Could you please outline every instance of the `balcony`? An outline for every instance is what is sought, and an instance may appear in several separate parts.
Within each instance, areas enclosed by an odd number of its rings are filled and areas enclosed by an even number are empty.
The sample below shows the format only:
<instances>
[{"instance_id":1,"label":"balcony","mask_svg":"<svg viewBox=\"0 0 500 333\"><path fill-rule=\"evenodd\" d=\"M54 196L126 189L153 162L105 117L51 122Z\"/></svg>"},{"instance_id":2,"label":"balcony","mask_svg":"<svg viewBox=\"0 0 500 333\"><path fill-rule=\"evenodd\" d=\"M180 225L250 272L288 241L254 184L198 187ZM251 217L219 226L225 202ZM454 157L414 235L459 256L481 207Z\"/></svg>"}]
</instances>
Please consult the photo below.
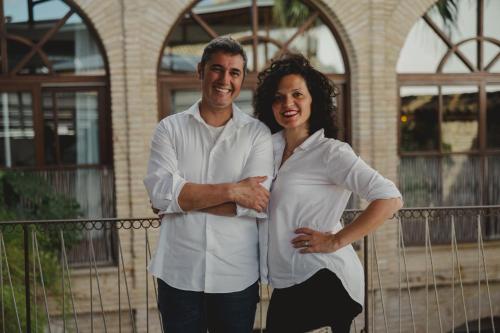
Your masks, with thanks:
<instances>
[{"instance_id":1,"label":"balcony","mask_svg":"<svg viewBox=\"0 0 500 333\"><path fill-rule=\"evenodd\" d=\"M37 221L9 221L0 223L0 332L161 332L160 317L156 307L157 289L156 282L146 270L155 247L160 223L156 218L108 219ZM354 244L365 267L366 291L365 308L352 325L351 332L493 332L499 329L500 311L500 243L490 232L497 230L500 217L500 206L423 208L403 209L374 234ZM271 290L269 286L261 285L261 301L256 313L255 331L262 331L265 327L265 315ZM99 247L98 234L104 232L112 235L109 250ZM350 210L344 214L342 223L350 223L359 211ZM73 263L69 255L76 252L84 259ZM99 260L102 251L109 251L109 260Z\"/></svg>"}]
</instances>

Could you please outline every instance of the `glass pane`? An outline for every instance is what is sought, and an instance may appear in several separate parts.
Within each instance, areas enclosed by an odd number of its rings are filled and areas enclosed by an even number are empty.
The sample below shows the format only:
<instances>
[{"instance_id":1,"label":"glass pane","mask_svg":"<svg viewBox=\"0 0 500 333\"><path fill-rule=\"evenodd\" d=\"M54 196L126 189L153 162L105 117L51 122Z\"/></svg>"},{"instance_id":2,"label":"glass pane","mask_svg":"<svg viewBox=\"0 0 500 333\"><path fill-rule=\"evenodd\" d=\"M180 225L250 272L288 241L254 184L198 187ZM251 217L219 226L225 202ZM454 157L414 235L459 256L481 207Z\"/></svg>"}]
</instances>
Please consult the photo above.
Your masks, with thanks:
<instances>
[{"instance_id":1,"label":"glass pane","mask_svg":"<svg viewBox=\"0 0 500 333\"><path fill-rule=\"evenodd\" d=\"M478 86L442 86L443 106L443 111L441 128L442 138L442 147L443 152L457 152L478 149L478 143L478 90Z\"/></svg>"},{"instance_id":2,"label":"glass pane","mask_svg":"<svg viewBox=\"0 0 500 333\"><path fill-rule=\"evenodd\" d=\"M496 57L500 55L500 47L492 43L486 42L482 45L484 45L484 61L483 66L485 67L489 65L491 61L493 61ZM496 60L496 63L489 70L489 72L496 72L494 73L500 72L500 61Z\"/></svg>"},{"instance_id":3,"label":"glass pane","mask_svg":"<svg viewBox=\"0 0 500 333\"><path fill-rule=\"evenodd\" d=\"M27 92L0 92L0 125L0 165L6 167L27 166L31 166L35 165L35 147L34 136L33 113L31 94Z\"/></svg>"},{"instance_id":4,"label":"glass pane","mask_svg":"<svg viewBox=\"0 0 500 333\"><path fill-rule=\"evenodd\" d=\"M171 110L170 114L178 113L186 110L190 107L200 99L200 90L172 90L171 93L172 101ZM235 102L240 109L249 115L253 115L253 108L252 104L253 98L253 94L252 90L248 89L241 89L240 93L238 97Z\"/></svg>"},{"instance_id":5,"label":"glass pane","mask_svg":"<svg viewBox=\"0 0 500 333\"><path fill-rule=\"evenodd\" d=\"M73 14L68 22L66 22L60 30L43 46L43 50L47 53L49 59L52 63L54 72L65 73L71 73L87 75L105 75L104 62L99 49L95 40L86 26L80 19L76 22L70 22L73 17L79 18L77 14Z\"/></svg>"},{"instance_id":6,"label":"glass pane","mask_svg":"<svg viewBox=\"0 0 500 333\"><path fill-rule=\"evenodd\" d=\"M442 72L445 73L468 73L472 71L466 66L465 62L460 59L456 53L453 53L447 60L444 65ZM461 53L474 69L478 67L477 62L477 41L470 41L460 46L459 49Z\"/></svg>"},{"instance_id":7,"label":"glass pane","mask_svg":"<svg viewBox=\"0 0 500 333\"><path fill-rule=\"evenodd\" d=\"M487 103L486 120L487 135L486 136L486 144L488 148L500 148L500 85L488 85L486 88Z\"/></svg>"},{"instance_id":8,"label":"glass pane","mask_svg":"<svg viewBox=\"0 0 500 333\"><path fill-rule=\"evenodd\" d=\"M445 23L436 6L433 6L427 13L428 15L439 28L450 38L453 43L458 43L458 42L468 38L475 37L477 33L477 1L443 1L444 5L448 7L454 16L453 22L447 21ZM456 7L452 6L455 2Z\"/></svg>"},{"instance_id":9,"label":"glass pane","mask_svg":"<svg viewBox=\"0 0 500 333\"><path fill-rule=\"evenodd\" d=\"M103 57L94 39L83 20L77 13L73 13L61 28L42 46L42 50L47 56L52 65L53 71L61 73L71 73L91 75L105 75L105 70ZM34 24L19 24L13 21L7 21L6 28L8 33L31 41L35 44L45 36L54 26L61 19L69 12L70 8L63 0L50 0L34 4L33 8ZM32 47L9 39L8 44L9 68L13 69ZM35 54L19 73L24 74L47 74L49 70L38 54ZM26 5L26 0L11 1L3 2L7 12L20 18L28 19L28 9ZM23 5L18 7L18 2Z\"/></svg>"},{"instance_id":10,"label":"glass pane","mask_svg":"<svg viewBox=\"0 0 500 333\"><path fill-rule=\"evenodd\" d=\"M75 125L75 110L74 93L56 93L57 119L57 133L59 144L60 164L76 164L76 148Z\"/></svg>"},{"instance_id":11,"label":"glass pane","mask_svg":"<svg viewBox=\"0 0 500 333\"><path fill-rule=\"evenodd\" d=\"M497 205L500 201L500 186L497 185L500 184L500 155L487 156L488 172L488 177L486 183L488 187L488 201L484 204L491 205ZM500 239L500 217L496 216L492 216L487 222L485 231L488 239Z\"/></svg>"},{"instance_id":12,"label":"glass pane","mask_svg":"<svg viewBox=\"0 0 500 333\"><path fill-rule=\"evenodd\" d=\"M56 94L58 118L58 131L61 159L61 163L66 164L95 164L99 163L98 95L94 90L87 92L60 92Z\"/></svg>"},{"instance_id":13,"label":"glass pane","mask_svg":"<svg viewBox=\"0 0 500 333\"><path fill-rule=\"evenodd\" d=\"M7 38L8 59L8 63L9 71L13 70L30 50L32 48L28 46L8 39ZM38 54L37 52L23 67L18 73L21 74L45 74L49 72L47 68Z\"/></svg>"},{"instance_id":14,"label":"glass pane","mask_svg":"<svg viewBox=\"0 0 500 333\"><path fill-rule=\"evenodd\" d=\"M480 156L455 155L440 157L401 157L399 176L400 189L405 200L405 205L409 207L461 206L468 205L481 205L480 170ZM437 216L430 219L431 241L435 244L439 243L450 244L450 222L447 218L441 219ZM423 223L412 223L412 217L405 217L403 223L403 232L406 244L422 245L425 241L425 231ZM469 217L463 217L457 216L455 220L456 235L458 241L473 241L476 225L471 222Z\"/></svg>"},{"instance_id":15,"label":"glass pane","mask_svg":"<svg viewBox=\"0 0 500 333\"><path fill-rule=\"evenodd\" d=\"M500 1L496 0L490 0L488 1L484 1L484 23L483 27L484 31L484 35L488 37L492 37L498 39L498 36L500 36L500 20L498 20L498 13L500 13Z\"/></svg>"},{"instance_id":16,"label":"glass pane","mask_svg":"<svg viewBox=\"0 0 500 333\"><path fill-rule=\"evenodd\" d=\"M45 64L40 56L36 54L24 65L22 69L18 72L17 73L22 75L33 74L46 74L50 73L48 68Z\"/></svg>"},{"instance_id":17,"label":"glass pane","mask_svg":"<svg viewBox=\"0 0 500 333\"><path fill-rule=\"evenodd\" d=\"M488 191L489 201L485 204L493 205L497 205L500 201L500 186L497 185L500 184L500 155L494 155L492 156L488 156L487 160L488 166L488 179L486 183L488 184Z\"/></svg>"},{"instance_id":18,"label":"glass pane","mask_svg":"<svg viewBox=\"0 0 500 333\"><path fill-rule=\"evenodd\" d=\"M77 164L96 164L100 163L99 152L99 121L98 92L94 91L87 92L79 92L75 93L76 121L76 136Z\"/></svg>"},{"instance_id":19,"label":"glass pane","mask_svg":"<svg viewBox=\"0 0 500 333\"><path fill-rule=\"evenodd\" d=\"M442 158L442 184L443 192L442 203L446 206L454 206L481 205L481 176L480 157L467 155L451 155Z\"/></svg>"},{"instance_id":20,"label":"glass pane","mask_svg":"<svg viewBox=\"0 0 500 333\"><path fill-rule=\"evenodd\" d=\"M60 0L48 0L48 1L37 4L33 7L33 13L35 21L53 20L57 20L63 17L70 9L70 7Z\"/></svg>"},{"instance_id":21,"label":"glass pane","mask_svg":"<svg viewBox=\"0 0 500 333\"><path fill-rule=\"evenodd\" d=\"M172 102L170 114L178 113L186 110L198 100L200 99L200 90L177 90L171 92Z\"/></svg>"},{"instance_id":22,"label":"glass pane","mask_svg":"<svg viewBox=\"0 0 500 333\"><path fill-rule=\"evenodd\" d=\"M267 65L273 58L281 48L280 46L270 42L269 43L263 42L259 42L257 49L258 54L258 58L259 70L264 69ZM245 51L248 54L252 54L252 50L251 45L244 45ZM253 69L253 59L251 59L252 65Z\"/></svg>"},{"instance_id":23,"label":"glass pane","mask_svg":"<svg viewBox=\"0 0 500 333\"><path fill-rule=\"evenodd\" d=\"M313 65L319 70L326 73L345 73L345 70L342 56L338 45L330 29L319 19L317 19L314 25L304 33L298 36L290 45L290 50L299 52L308 57Z\"/></svg>"},{"instance_id":24,"label":"glass pane","mask_svg":"<svg viewBox=\"0 0 500 333\"><path fill-rule=\"evenodd\" d=\"M53 97L51 93L42 93L42 110L44 122L44 157L46 165L53 165L57 164L57 150L56 121L54 112Z\"/></svg>"},{"instance_id":25,"label":"glass pane","mask_svg":"<svg viewBox=\"0 0 500 333\"><path fill-rule=\"evenodd\" d=\"M460 58L454 53L449 56L449 57L445 63L442 70L443 73L468 73L472 72L470 70ZM476 63L470 62L472 66L476 68ZM471 58L466 58L469 59L469 62Z\"/></svg>"},{"instance_id":26,"label":"glass pane","mask_svg":"<svg viewBox=\"0 0 500 333\"><path fill-rule=\"evenodd\" d=\"M253 116L253 104L252 106L253 100L253 91L248 89L242 89L238 97L235 101L236 105L245 113Z\"/></svg>"},{"instance_id":27,"label":"glass pane","mask_svg":"<svg viewBox=\"0 0 500 333\"><path fill-rule=\"evenodd\" d=\"M27 7L28 1L10 0L4 0L3 3L4 15L6 19L6 22L12 23L25 22L28 20L28 12Z\"/></svg>"},{"instance_id":28,"label":"glass pane","mask_svg":"<svg viewBox=\"0 0 500 333\"><path fill-rule=\"evenodd\" d=\"M499 57L494 64L490 69L489 72L494 73L500 73L500 57Z\"/></svg>"},{"instance_id":29,"label":"glass pane","mask_svg":"<svg viewBox=\"0 0 500 333\"><path fill-rule=\"evenodd\" d=\"M401 139L400 148L402 152L419 151L430 151L438 149L438 135L439 131L438 120L438 88L434 86L408 86L401 87L400 94L401 102L400 119Z\"/></svg>"},{"instance_id":30,"label":"glass pane","mask_svg":"<svg viewBox=\"0 0 500 333\"><path fill-rule=\"evenodd\" d=\"M196 72L204 47L212 38L190 15L186 15L175 27L170 36L169 41L163 52L161 63L161 69L173 72ZM204 21L214 30L219 34L218 27L214 27L210 17L217 16L216 10L217 5L212 5L212 1L203 1L193 8L193 12L201 16Z\"/></svg>"},{"instance_id":31,"label":"glass pane","mask_svg":"<svg viewBox=\"0 0 500 333\"><path fill-rule=\"evenodd\" d=\"M56 192L77 200L80 206L81 218L98 218L113 217L114 212L113 203L113 170L103 167L89 167L87 168L76 168L44 170L29 172L45 179Z\"/></svg>"},{"instance_id":32,"label":"glass pane","mask_svg":"<svg viewBox=\"0 0 500 333\"><path fill-rule=\"evenodd\" d=\"M34 46L53 26L55 22L45 22L43 23L35 22L31 28L29 24L19 24L8 22L10 23L6 23L6 29L9 34L21 37L32 42ZM9 38L7 39L8 61L9 70L13 70L26 55L28 54L32 47L32 46ZM38 52L37 51L28 61L18 73L19 74L48 74L48 69L42 60Z\"/></svg>"},{"instance_id":33,"label":"glass pane","mask_svg":"<svg viewBox=\"0 0 500 333\"><path fill-rule=\"evenodd\" d=\"M423 157L405 156L400 158L399 175L399 179L400 189L407 207L432 207L441 205L441 179L439 170L439 157Z\"/></svg>"},{"instance_id":34,"label":"glass pane","mask_svg":"<svg viewBox=\"0 0 500 333\"><path fill-rule=\"evenodd\" d=\"M431 73L435 72L442 58L448 49L444 42L432 31L424 20L420 19L413 27L407 37L404 45L400 53L397 65L397 73Z\"/></svg>"},{"instance_id":35,"label":"glass pane","mask_svg":"<svg viewBox=\"0 0 500 333\"><path fill-rule=\"evenodd\" d=\"M215 1L211 0L201 0L196 6L197 11L201 11L207 7L210 11L214 8L216 4L222 7L226 6L232 2L234 2L234 0L219 0ZM245 4L247 5L251 1L247 0L239 0L238 2L241 4Z\"/></svg>"},{"instance_id":36,"label":"glass pane","mask_svg":"<svg viewBox=\"0 0 500 333\"><path fill-rule=\"evenodd\" d=\"M43 93L43 100L44 128L45 136L45 158L47 164L95 164L99 163L99 140L98 93L94 91L87 92L59 92L55 93L56 109L52 102L52 93ZM57 110L57 119L54 118ZM57 159L57 152L59 156L59 162Z\"/></svg>"}]
</instances>

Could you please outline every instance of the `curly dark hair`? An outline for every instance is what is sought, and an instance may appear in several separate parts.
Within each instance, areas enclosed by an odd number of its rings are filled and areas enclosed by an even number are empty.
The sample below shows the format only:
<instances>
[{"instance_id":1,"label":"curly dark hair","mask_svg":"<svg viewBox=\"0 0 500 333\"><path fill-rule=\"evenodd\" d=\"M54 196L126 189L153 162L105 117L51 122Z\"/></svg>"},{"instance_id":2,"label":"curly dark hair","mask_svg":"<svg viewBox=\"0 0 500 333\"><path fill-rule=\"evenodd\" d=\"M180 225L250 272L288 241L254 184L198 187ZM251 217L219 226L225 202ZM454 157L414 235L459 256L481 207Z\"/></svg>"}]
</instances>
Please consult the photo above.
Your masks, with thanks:
<instances>
[{"instance_id":1,"label":"curly dark hair","mask_svg":"<svg viewBox=\"0 0 500 333\"><path fill-rule=\"evenodd\" d=\"M333 82L322 73L312 67L310 63L303 55L296 53L286 53L278 59L273 61L270 66L262 71L258 75L258 84L253 103L254 107L254 115L269 127L272 133L279 132L282 128L276 121L273 114L272 106L280 80L285 76L291 74L296 74L302 76L312 97L311 114L309 121L309 135L320 129L324 129L325 137L332 138L337 138L336 115L336 107L334 103L334 98L338 95L337 90Z\"/></svg>"}]
</instances>

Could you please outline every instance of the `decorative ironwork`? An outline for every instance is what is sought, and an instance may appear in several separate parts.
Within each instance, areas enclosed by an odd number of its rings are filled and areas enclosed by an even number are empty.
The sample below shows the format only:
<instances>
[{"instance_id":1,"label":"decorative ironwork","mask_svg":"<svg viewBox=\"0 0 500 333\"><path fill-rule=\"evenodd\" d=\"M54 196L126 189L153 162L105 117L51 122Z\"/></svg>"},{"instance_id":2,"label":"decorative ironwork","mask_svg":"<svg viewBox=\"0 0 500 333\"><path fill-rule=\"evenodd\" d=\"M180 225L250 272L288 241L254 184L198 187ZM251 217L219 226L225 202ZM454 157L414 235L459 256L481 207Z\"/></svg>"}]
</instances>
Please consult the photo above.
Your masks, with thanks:
<instances>
[{"instance_id":1,"label":"decorative ironwork","mask_svg":"<svg viewBox=\"0 0 500 333\"><path fill-rule=\"evenodd\" d=\"M45 308L40 314L45 317L47 328L63 327L68 330L83 331L85 326L97 330L99 324L102 331L111 330L111 310L105 307L107 295L118 293L117 316L119 331L153 331L154 324L161 331L161 318L156 310L157 296L156 280L146 271L151 258L152 231L157 230L162 223L157 217L144 218L72 220L14 221L0 222L0 287L3 291L0 296L13 297L13 311L20 311L19 302L13 291L22 280L14 279L11 261L9 257L11 249L4 246L4 239L15 232L22 232L24 239L25 262L24 279L26 294L25 313L37 313L37 306ZM475 288L470 283L472 269L477 271L477 294L486 293L486 299L483 303L489 311L485 314L494 328L491 281L498 278L497 266L485 256L482 228L487 217L500 217L500 206L477 206L468 207L414 208L403 209L392 217L387 223L397 224L396 239L390 239L378 232L367 237L357 247L363 259L366 277L365 292L366 296L364 315L357 318L353 325L355 332L387 331L392 332L399 325L399 332L415 331L424 324L430 332L457 325L475 305L464 298L465 288ZM75 268L68 265L65 235L69 232L93 229L118 229L118 252L116 266L102 266L96 261L94 243L89 233L86 238L89 253L87 266L78 268L79 273L74 275ZM60 236L60 276L63 293L58 295L47 293L46 272L41 259L43 253L48 253L39 246L39 238L46 232ZM448 233L450 237L445 251L450 258L450 269L442 259L443 249L439 249L441 260L436 260L433 237L436 217L450 219ZM465 217L475 231L477 248L459 246L456 235L455 220ZM416 223L424 228L424 247L411 248L411 256L407 251L411 247L405 239L404 230ZM452 305L453 317L444 319L442 306L449 307L449 300L443 301L438 292L442 285L452 289L453 295L453 304L464 309L464 313L456 312ZM462 256L467 251L477 253L479 259L473 267L464 263ZM47 306L49 297L60 297L60 304L70 303L72 307L53 309ZM80 278L77 298L74 293L76 277L81 275L88 268L88 285L85 289ZM19 317L17 323L11 322L22 331L23 327L31 327L31 316ZM145 327L139 328L135 316L135 311L140 309L146 313ZM347 224L360 214L360 210L347 210L343 216L343 221ZM389 313L395 302L400 305L398 319L390 320ZM143 248L145 257L137 267L137 248ZM267 302L270 292L264 293L265 286L261 286L261 302ZM131 278L146 284L138 289L129 282ZM132 236L135 240L124 247L120 240ZM398 262L396 271L387 268L387 262ZM435 327L430 327L433 315L437 315L438 323ZM414 295L423 289L428 296L418 298ZM261 303L259 327L264 327ZM122 293L126 293L126 306L122 309ZM88 313L89 321L82 321L83 312ZM35 327L42 324L37 322L39 317L34 315ZM481 313L481 303L479 299L477 313ZM435 313L430 313L434 305L439 310ZM425 323L417 322L417 318L425 318ZM2 308L7 305L2 298L0 304ZM89 294L84 296L81 290L86 290ZM116 283L110 283L109 278L115 279ZM463 297L455 297L455 293L460 293ZM411 315L411 321L403 321ZM109 276L111 268L115 273ZM126 327L121 321L129 323ZM11 289L12 294L4 288ZM104 275L108 281L104 283ZM386 281L392 281L390 286Z\"/></svg>"}]
</instances>

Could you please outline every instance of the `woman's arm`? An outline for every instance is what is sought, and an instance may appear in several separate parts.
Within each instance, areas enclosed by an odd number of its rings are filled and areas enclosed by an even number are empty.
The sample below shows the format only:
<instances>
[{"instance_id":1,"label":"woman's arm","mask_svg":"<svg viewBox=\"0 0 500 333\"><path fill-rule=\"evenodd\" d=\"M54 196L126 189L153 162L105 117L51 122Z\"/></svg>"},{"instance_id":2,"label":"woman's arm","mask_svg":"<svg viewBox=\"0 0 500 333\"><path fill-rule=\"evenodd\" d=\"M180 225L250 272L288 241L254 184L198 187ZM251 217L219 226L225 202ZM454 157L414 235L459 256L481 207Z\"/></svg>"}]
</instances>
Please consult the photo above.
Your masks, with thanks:
<instances>
[{"instance_id":1,"label":"woman's arm","mask_svg":"<svg viewBox=\"0 0 500 333\"><path fill-rule=\"evenodd\" d=\"M379 199L372 201L364 211L351 223L346 226L336 234L327 233L318 231L308 228L299 228L294 231L299 235L292 240L292 243L295 248L301 248L301 253L327 253L336 251L341 248L358 240L371 233L381 225L403 206L401 198L391 198L389 199Z\"/></svg>"}]
</instances>

